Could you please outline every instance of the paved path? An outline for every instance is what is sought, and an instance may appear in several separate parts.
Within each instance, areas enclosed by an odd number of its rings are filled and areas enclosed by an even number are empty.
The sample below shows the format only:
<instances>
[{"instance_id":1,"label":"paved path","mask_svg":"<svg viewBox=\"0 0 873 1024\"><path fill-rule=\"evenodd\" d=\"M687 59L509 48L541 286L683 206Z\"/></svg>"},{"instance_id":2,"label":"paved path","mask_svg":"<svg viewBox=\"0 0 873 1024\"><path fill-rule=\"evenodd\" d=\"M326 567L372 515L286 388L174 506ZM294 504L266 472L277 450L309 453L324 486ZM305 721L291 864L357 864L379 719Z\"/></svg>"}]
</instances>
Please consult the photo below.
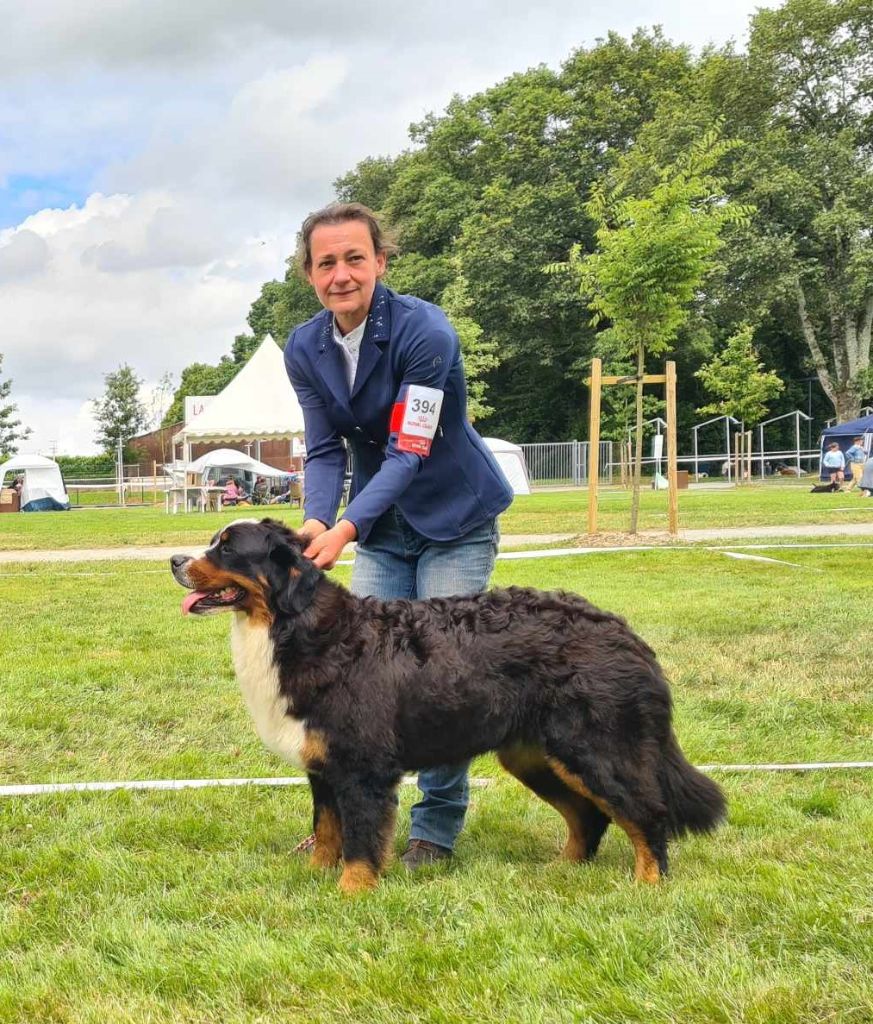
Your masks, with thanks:
<instances>
[{"instance_id":1,"label":"paved path","mask_svg":"<svg viewBox=\"0 0 873 1024\"><path fill-rule=\"evenodd\" d=\"M18 562L56 562L162 560L176 553L200 554L204 550L203 546L176 545L132 546L109 548L0 551L0 564ZM509 535L501 538L500 549L519 547L534 544L568 543L574 539L572 534L537 534L533 535ZM347 558L354 553L354 545L349 545L343 553Z\"/></svg>"},{"instance_id":2,"label":"paved path","mask_svg":"<svg viewBox=\"0 0 873 1024\"><path fill-rule=\"evenodd\" d=\"M794 526L769 526L681 530L677 541L686 543L703 542L717 543L752 539L785 538L811 538L820 539L839 536L850 536L860 538L873 538L873 522L856 524L829 524ZM204 548L181 545L133 546L111 548L39 550L35 551L0 551L0 564L35 562L76 562L99 561L162 560L175 553L200 553ZM530 534L526 535L506 535L501 538L501 550L531 546L585 541L584 535L560 534ZM643 531L633 540L634 546L670 543L667 533ZM606 544L622 547L631 545L628 534L611 534L603 537L597 547L602 547ZM354 546L349 546L343 554L347 557L352 554Z\"/></svg>"},{"instance_id":3,"label":"paved path","mask_svg":"<svg viewBox=\"0 0 873 1024\"><path fill-rule=\"evenodd\" d=\"M873 537L873 522L864 523L822 524L786 526L766 526L680 530L679 539L686 542L713 541L722 541L792 537L797 538L823 538L837 536Z\"/></svg>"}]
</instances>

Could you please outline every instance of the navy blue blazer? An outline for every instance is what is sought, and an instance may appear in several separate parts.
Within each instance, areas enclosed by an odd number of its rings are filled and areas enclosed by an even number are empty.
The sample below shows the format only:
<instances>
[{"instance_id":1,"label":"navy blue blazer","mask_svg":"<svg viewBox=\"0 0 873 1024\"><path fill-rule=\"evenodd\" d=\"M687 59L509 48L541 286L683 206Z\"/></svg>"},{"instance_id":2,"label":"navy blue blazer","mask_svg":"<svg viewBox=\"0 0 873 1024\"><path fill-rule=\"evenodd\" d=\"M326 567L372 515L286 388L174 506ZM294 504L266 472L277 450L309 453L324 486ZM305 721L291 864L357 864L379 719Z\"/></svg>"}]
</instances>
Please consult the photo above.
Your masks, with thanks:
<instances>
[{"instance_id":1,"label":"navy blue blazer","mask_svg":"<svg viewBox=\"0 0 873 1024\"><path fill-rule=\"evenodd\" d=\"M393 504L422 536L437 541L453 541L501 513L512 502L512 490L484 442L467 420L465 379L457 334L440 308L415 297L397 294L377 281L360 350L355 380L350 393L344 359L333 337L333 314L326 309L291 332L285 350L285 366L304 413L306 446L304 515L333 526L341 498L346 461L344 438L352 454L353 473L349 504L342 518L354 523L360 541L365 541L375 521ZM444 395L436 433L427 457L398 449L391 422L394 404L403 401L411 383L443 391Z\"/></svg>"}]
</instances>

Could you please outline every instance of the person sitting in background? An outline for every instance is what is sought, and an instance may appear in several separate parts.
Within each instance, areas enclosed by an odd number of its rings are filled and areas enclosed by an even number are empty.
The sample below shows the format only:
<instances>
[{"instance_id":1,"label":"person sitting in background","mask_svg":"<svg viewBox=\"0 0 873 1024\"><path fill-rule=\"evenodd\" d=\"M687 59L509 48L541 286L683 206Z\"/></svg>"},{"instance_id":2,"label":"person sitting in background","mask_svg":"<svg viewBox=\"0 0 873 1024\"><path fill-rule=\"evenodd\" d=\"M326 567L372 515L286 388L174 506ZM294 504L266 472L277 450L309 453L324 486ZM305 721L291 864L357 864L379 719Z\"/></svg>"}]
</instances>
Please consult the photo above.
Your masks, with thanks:
<instances>
[{"instance_id":1,"label":"person sitting in background","mask_svg":"<svg viewBox=\"0 0 873 1024\"><path fill-rule=\"evenodd\" d=\"M246 498L246 494L237 484L234 477L230 477L225 485L225 489L221 497L221 504L226 507L237 506Z\"/></svg>"},{"instance_id":2,"label":"person sitting in background","mask_svg":"<svg viewBox=\"0 0 873 1024\"><path fill-rule=\"evenodd\" d=\"M856 485L860 485L864 464L867 459L867 454L863 447L863 436L858 436L853 439L852 446L848 448L845 454L846 464L851 475L846 491L852 491Z\"/></svg>"},{"instance_id":3,"label":"person sitting in background","mask_svg":"<svg viewBox=\"0 0 873 1024\"><path fill-rule=\"evenodd\" d=\"M300 484L300 474L296 473L291 473L286 480L286 486L284 491L278 495L270 499L270 504L286 503L290 503L292 498L292 491L296 485Z\"/></svg>"},{"instance_id":4,"label":"person sitting in background","mask_svg":"<svg viewBox=\"0 0 873 1024\"><path fill-rule=\"evenodd\" d=\"M837 442L831 442L823 457L822 462L824 471L828 473L830 481L835 490L842 490L841 484L844 478L845 458Z\"/></svg>"},{"instance_id":5,"label":"person sitting in background","mask_svg":"<svg viewBox=\"0 0 873 1024\"><path fill-rule=\"evenodd\" d=\"M265 477L261 476L257 476L252 489L252 498L254 504L268 504L270 500L270 491L268 483Z\"/></svg>"}]
</instances>

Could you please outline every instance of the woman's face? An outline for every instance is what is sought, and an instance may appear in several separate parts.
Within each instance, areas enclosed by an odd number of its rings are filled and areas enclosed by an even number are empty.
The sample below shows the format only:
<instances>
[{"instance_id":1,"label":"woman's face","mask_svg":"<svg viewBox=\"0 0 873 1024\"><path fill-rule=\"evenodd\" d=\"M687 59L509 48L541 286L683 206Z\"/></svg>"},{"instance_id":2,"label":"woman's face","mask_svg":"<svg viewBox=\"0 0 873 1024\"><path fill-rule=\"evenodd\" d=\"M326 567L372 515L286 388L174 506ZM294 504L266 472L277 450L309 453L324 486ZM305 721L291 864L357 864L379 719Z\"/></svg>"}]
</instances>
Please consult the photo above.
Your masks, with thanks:
<instances>
[{"instance_id":1,"label":"woman's face","mask_svg":"<svg viewBox=\"0 0 873 1024\"><path fill-rule=\"evenodd\" d=\"M375 251L368 226L361 221L351 220L335 225L318 225L310 237L311 266L307 276L323 306L333 313L341 329L347 332L360 324L368 313L377 280L384 274L386 267L386 255Z\"/></svg>"}]
</instances>

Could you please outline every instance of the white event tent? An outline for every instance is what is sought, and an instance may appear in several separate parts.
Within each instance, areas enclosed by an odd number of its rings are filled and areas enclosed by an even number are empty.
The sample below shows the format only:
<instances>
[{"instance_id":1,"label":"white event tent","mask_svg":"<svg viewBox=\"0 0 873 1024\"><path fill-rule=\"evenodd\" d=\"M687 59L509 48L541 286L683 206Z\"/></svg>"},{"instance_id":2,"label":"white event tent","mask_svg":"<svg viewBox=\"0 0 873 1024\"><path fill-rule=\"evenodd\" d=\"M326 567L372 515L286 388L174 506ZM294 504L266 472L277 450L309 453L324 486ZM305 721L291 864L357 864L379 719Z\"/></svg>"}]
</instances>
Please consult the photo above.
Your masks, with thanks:
<instances>
[{"instance_id":1,"label":"white event tent","mask_svg":"<svg viewBox=\"0 0 873 1024\"><path fill-rule=\"evenodd\" d=\"M505 440L494 438L483 438L484 443L489 448L497 463L513 490L514 494L530 494L531 490L525 458L521 447Z\"/></svg>"},{"instance_id":2,"label":"white event tent","mask_svg":"<svg viewBox=\"0 0 873 1024\"><path fill-rule=\"evenodd\" d=\"M269 334L235 377L220 393L213 398L203 412L190 422L186 422L181 431L174 436L173 443L183 445L183 460L190 463L191 444L197 442L256 442L258 455L261 440L289 440L304 433L303 414L287 375L282 352Z\"/></svg>"},{"instance_id":3,"label":"white event tent","mask_svg":"<svg viewBox=\"0 0 873 1024\"><path fill-rule=\"evenodd\" d=\"M17 455L0 465L0 484L7 474L23 475L23 484L21 495L21 511L67 510L70 506L69 500L59 466L54 460L38 455Z\"/></svg>"}]
</instances>

